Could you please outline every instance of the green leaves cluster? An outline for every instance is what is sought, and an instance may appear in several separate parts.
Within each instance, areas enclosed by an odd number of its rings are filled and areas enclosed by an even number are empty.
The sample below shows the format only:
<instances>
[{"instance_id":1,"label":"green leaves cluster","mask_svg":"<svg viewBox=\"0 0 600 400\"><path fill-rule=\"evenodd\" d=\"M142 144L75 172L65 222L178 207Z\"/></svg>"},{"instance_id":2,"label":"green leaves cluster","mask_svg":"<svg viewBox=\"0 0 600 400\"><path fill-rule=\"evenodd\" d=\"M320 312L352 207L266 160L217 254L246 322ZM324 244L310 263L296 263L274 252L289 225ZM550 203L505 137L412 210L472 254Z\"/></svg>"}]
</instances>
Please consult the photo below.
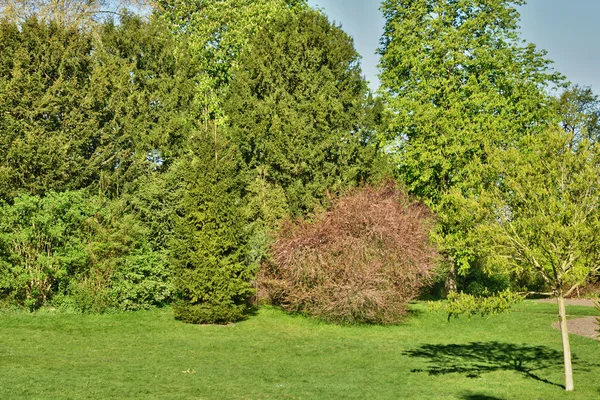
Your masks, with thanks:
<instances>
[{"instance_id":1,"label":"green leaves cluster","mask_svg":"<svg viewBox=\"0 0 600 400\"><path fill-rule=\"evenodd\" d=\"M162 304L169 301L172 290L169 280L170 272L161 253L152 251L146 244L150 232L130 215L124 214L122 202L108 201L99 197L91 197L82 191L49 192L45 197L33 196L25 194L15 198L12 205L4 204L0 208L0 295L2 301L25 306L32 309L51 304L56 307L78 311L104 311L110 308L133 310Z\"/></svg>"},{"instance_id":2,"label":"green leaves cluster","mask_svg":"<svg viewBox=\"0 0 600 400\"><path fill-rule=\"evenodd\" d=\"M516 9L523 1L501 0L484 1L478 0L449 1L443 0L388 0L381 4L387 22L382 40L380 65L383 97L389 106L386 146L396 160L398 171L411 191L428 202L439 216L439 230L436 238L451 262L466 271L477 258L470 233L477 222L477 215L462 212L465 197L476 198L480 188L494 180L495 176L485 171L490 151L515 143L522 135L538 132L555 119L544 89L560 81L560 76L552 71L543 51L538 51L533 45L522 43L518 37L518 13Z\"/></svg>"},{"instance_id":3,"label":"green leaves cluster","mask_svg":"<svg viewBox=\"0 0 600 400\"><path fill-rule=\"evenodd\" d=\"M155 14L169 25L174 35L189 43L189 49L198 68L198 74L194 77L197 105L202 111L203 121L208 122L214 119L222 123L225 116L221 107L224 93L232 77L232 70L241 54L248 48L248 44L253 36L262 27L267 26L278 15L308 8L304 0L202 0L190 2L167 0L158 0L156 4Z\"/></svg>"},{"instance_id":4,"label":"green leaves cluster","mask_svg":"<svg viewBox=\"0 0 600 400\"><path fill-rule=\"evenodd\" d=\"M182 148L195 117L188 111L194 99L194 88L188 78L194 74L189 56L177 46L166 26L159 21L144 22L138 17L125 14L118 23L109 21L92 31L31 19L19 25L3 22L0 26L0 114L0 199L5 201L4 250L0 260L4 264L2 301L35 307L47 305L86 311L102 311L110 308L135 309L168 303L172 295L171 272L167 254L173 201L165 173ZM46 233L38 221L33 232L24 228L39 219L47 222L48 229L62 217L69 228L56 232L62 225L58 224ZM68 213L64 215L53 209L64 203L67 210L85 208L83 222Z\"/></svg>"},{"instance_id":5,"label":"green leaves cluster","mask_svg":"<svg viewBox=\"0 0 600 400\"><path fill-rule=\"evenodd\" d=\"M145 308L174 300L175 317L188 322L226 322L243 317L253 292L252 282L280 220L290 215L303 216L327 205L328 195L340 193L386 168L372 140L379 111L368 94L351 38L319 12L310 10L304 1L262 0L229 0L188 2L157 1L155 12L146 20L126 13L116 22L108 20L98 24L72 23L39 14L18 22L3 21L0 26L0 184L0 198L3 204L1 299L6 302L34 308L49 305L86 311Z\"/></svg>"},{"instance_id":6,"label":"green leaves cluster","mask_svg":"<svg viewBox=\"0 0 600 400\"><path fill-rule=\"evenodd\" d=\"M600 226L600 182L600 146L585 139L573 147L573 136L558 128L551 128L543 134L523 137L522 146L495 151L490 158L490 166L499 173L500 179L483 191L479 200L482 208L489 213L484 224L480 224L477 230L483 252L490 267L508 265L517 272L533 269L556 294L568 296L574 289L600 270L600 250L597 245Z\"/></svg>"},{"instance_id":7,"label":"green leaves cluster","mask_svg":"<svg viewBox=\"0 0 600 400\"><path fill-rule=\"evenodd\" d=\"M210 41L205 41L209 31L192 31L189 35L193 54L203 54L203 62L219 61L218 70L213 70L214 64L203 64L202 72L197 78L197 104L202 105L200 123L186 146L188 152L173 169L179 180L180 201L174 239L171 245L178 298L175 308L177 318L190 322L225 322L241 318L254 291L251 285L261 261L268 256L268 247L279 222L288 215L303 216L327 204L327 193L337 193L370 177L371 165L377 154L375 147L368 143L367 125L363 123L367 107L367 90L358 65L358 56L349 37L319 12L281 2L247 4L246 18L254 18L255 7L271 7L270 14L257 17L257 21L268 20L264 27L254 26L254 21L241 30L239 26ZM238 15L230 15L216 3L196 12L192 16L224 13L237 21ZM224 93L217 103L211 103L214 93ZM193 26L197 29L217 29L212 26Z\"/></svg>"},{"instance_id":8,"label":"green leaves cluster","mask_svg":"<svg viewBox=\"0 0 600 400\"><path fill-rule=\"evenodd\" d=\"M196 133L191 139L190 148L193 153L182 157L174 167L181 182L180 193L182 197L178 204L174 225L174 235L170 245L178 300L173 304L176 318L193 323L224 323L241 319L247 310L248 300L253 292L251 282L256 273L255 266L247 261L247 249L248 235L244 226L242 195L243 183L240 179L236 148L232 146L223 146L219 132L209 131Z\"/></svg>"},{"instance_id":9,"label":"green leaves cluster","mask_svg":"<svg viewBox=\"0 0 600 400\"><path fill-rule=\"evenodd\" d=\"M140 176L161 168L181 147L182 138L192 122L180 111L191 104L193 89L187 79L192 72L184 57L174 55L174 43L167 30L159 22L143 23L138 17L124 16L119 25L109 22L103 25L98 38L87 32L31 19L21 26L4 22L0 26L0 112L3 116L0 122L0 198L9 201L22 191L42 195L49 190L93 188L105 193L118 193Z\"/></svg>"},{"instance_id":10,"label":"green leaves cluster","mask_svg":"<svg viewBox=\"0 0 600 400\"><path fill-rule=\"evenodd\" d=\"M448 294L446 303L437 302L435 303L431 302L429 307L433 310L443 309L448 314L448 320L462 316L471 317L478 314L483 317L508 312L513 305L522 301L524 297L508 289L495 293L483 293L477 296L462 292L452 292Z\"/></svg>"}]
</instances>

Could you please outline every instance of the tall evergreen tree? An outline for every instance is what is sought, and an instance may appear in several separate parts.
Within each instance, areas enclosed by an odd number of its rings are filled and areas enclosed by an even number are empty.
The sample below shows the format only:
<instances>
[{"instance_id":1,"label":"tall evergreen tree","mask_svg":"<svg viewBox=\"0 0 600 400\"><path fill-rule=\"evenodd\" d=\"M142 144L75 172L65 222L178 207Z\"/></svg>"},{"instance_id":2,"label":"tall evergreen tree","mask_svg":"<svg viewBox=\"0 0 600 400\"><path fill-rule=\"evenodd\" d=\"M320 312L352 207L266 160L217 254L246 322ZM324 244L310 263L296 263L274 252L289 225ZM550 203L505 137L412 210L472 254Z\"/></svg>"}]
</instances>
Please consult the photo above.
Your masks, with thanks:
<instances>
[{"instance_id":1,"label":"tall evergreen tree","mask_svg":"<svg viewBox=\"0 0 600 400\"><path fill-rule=\"evenodd\" d=\"M107 21L94 32L33 18L22 24L3 22L0 26L0 184L0 200L8 202L7 211L23 192L33 195L28 197L42 204L49 193L81 189L82 202L98 201L105 208L112 209L87 248L93 256L88 257L76 274L69 272L63 281L70 283L50 291L66 298L81 296L81 303L94 303L92 292L97 289L105 293L112 293L115 306L131 309L165 303L170 297L170 272L167 267L166 247L172 235L171 222L175 203L173 187L166 174L175 159L184 153L184 146L199 117L194 106L196 89L192 78L197 75L182 40L176 43L164 23L153 18L147 21L132 15L123 15L119 22ZM72 232L64 240L65 248L78 239ZM8 226L7 236L20 230L18 225ZM83 305L80 309L100 309Z\"/></svg>"},{"instance_id":2,"label":"tall evergreen tree","mask_svg":"<svg viewBox=\"0 0 600 400\"><path fill-rule=\"evenodd\" d=\"M226 144L217 130L200 131L190 138L190 153L180 158L174 168L180 180L180 198L171 249L177 299L174 305L175 317L186 322L195 323L225 323L242 318L247 309L248 300L253 291L250 283L256 274L246 261L247 245L241 203L241 185L239 173L239 163L235 147Z\"/></svg>"},{"instance_id":3,"label":"tall evergreen tree","mask_svg":"<svg viewBox=\"0 0 600 400\"><path fill-rule=\"evenodd\" d=\"M190 79L195 89L192 115L196 116L194 128L196 134L188 139L184 156L171 172L179 181L176 185L180 201L174 229L175 237L171 243L179 300L175 306L176 317L188 322L225 322L239 319L244 312L246 301L251 292L250 281L254 276L252 259L257 259L247 251L244 221L251 212L242 213L240 198L244 184L237 183L235 176L240 172L237 147L225 139L222 132L225 116L222 108L223 94L230 82L232 68L253 34L278 13L304 6L304 1L264 0L257 1L239 0L181 2L166 0L157 2L156 14L171 27L173 33L187 49L187 41L197 73Z\"/></svg>"},{"instance_id":4,"label":"tall evergreen tree","mask_svg":"<svg viewBox=\"0 0 600 400\"><path fill-rule=\"evenodd\" d=\"M97 131L88 147L94 151L89 154L90 169L94 180L101 189L116 192L139 177L148 174L165 171L175 157L183 152L189 135L199 117L195 103L196 88L193 79L198 70L190 58L185 43L174 40L164 23L157 19L144 22L139 16L127 15L121 18L119 23L107 22L102 27L100 39L96 44L95 64L90 79L89 99L97 121Z\"/></svg>"},{"instance_id":5,"label":"tall evergreen tree","mask_svg":"<svg viewBox=\"0 0 600 400\"><path fill-rule=\"evenodd\" d=\"M54 23L41 23L34 19L30 19L21 26L3 21L0 25L0 116L0 199L11 200L21 191L37 194L50 190L64 190L88 185L85 174L87 141L90 130L94 128L94 121L90 119L85 106L90 72L93 67L91 37L74 28L65 28Z\"/></svg>"},{"instance_id":6,"label":"tall evergreen tree","mask_svg":"<svg viewBox=\"0 0 600 400\"><path fill-rule=\"evenodd\" d=\"M195 75L182 44L178 44L180 51L176 52L171 34L160 21L143 22L139 17L125 15L118 23L106 22L96 36L77 28L31 19L21 26L4 21L0 26L0 112L3 116L0 121L0 197L8 201L22 191L40 195L49 190L59 191L83 188L93 188L108 193L123 192L123 188L142 175L166 169L172 157L180 151L197 115L193 114L195 87L189 78Z\"/></svg>"},{"instance_id":7,"label":"tall evergreen tree","mask_svg":"<svg viewBox=\"0 0 600 400\"><path fill-rule=\"evenodd\" d=\"M325 15L317 11L309 10L303 12L282 14L266 27L255 34L246 51L240 57L224 105L225 113L228 117L231 140L239 146L242 158L253 179L260 179L267 185L283 189L291 212L296 215L302 215L322 204L327 191L335 192L366 179L375 151L368 143L371 132L363 127L364 111L367 100L367 86L361 75L359 56L354 48L352 40L341 28L330 23Z\"/></svg>"}]
</instances>

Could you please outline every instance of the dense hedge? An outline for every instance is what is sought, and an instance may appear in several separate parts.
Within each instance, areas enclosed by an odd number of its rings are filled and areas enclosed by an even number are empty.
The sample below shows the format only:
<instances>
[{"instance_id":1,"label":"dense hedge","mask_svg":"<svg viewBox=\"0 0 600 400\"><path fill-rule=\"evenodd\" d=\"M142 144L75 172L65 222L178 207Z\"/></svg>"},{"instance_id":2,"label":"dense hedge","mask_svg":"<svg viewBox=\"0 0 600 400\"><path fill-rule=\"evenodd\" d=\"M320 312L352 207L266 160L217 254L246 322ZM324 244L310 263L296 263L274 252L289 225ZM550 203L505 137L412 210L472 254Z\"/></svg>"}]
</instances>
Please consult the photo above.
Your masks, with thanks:
<instances>
[{"instance_id":1,"label":"dense hedge","mask_svg":"<svg viewBox=\"0 0 600 400\"><path fill-rule=\"evenodd\" d=\"M127 14L89 26L66 26L54 20L30 18L16 23L0 20L0 254L0 303L33 309L46 306L79 311L134 310L173 302L176 319L196 323L223 323L242 318L247 311L258 266L268 252L271 235L286 215L305 216L328 206L328 193L339 193L388 167L373 140L377 116L363 77L351 38L319 11L311 10L305 3L268 0L256 6L273 14L258 13L253 1L235 12L252 29L230 30L230 5L225 2L192 10L189 20L170 19L167 8L147 18ZM200 24L179 29L178 22Z\"/></svg>"}]
</instances>

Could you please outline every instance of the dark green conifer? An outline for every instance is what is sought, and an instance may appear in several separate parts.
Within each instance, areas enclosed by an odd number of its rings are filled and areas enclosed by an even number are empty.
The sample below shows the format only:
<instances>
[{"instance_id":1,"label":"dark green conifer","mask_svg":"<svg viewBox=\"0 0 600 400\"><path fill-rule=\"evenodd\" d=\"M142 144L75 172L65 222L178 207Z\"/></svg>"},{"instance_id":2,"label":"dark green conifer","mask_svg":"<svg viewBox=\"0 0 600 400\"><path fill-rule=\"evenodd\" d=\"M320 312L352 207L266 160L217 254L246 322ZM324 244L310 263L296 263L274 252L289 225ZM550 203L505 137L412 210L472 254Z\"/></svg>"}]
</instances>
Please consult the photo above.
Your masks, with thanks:
<instances>
[{"instance_id":1,"label":"dark green conifer","mask_svg":"<svg viewBox=\"0 0 600 400\"><path fill-rule=\"evenodd\" d=\"M231 140L238 144L245 164L251 175L264 180L276 190L284 190L289 209L294 215L302 215L324 204L327 192L336 193L367 178L374 151L368 144L369 139L363 123L364 106L367 100L367 86L361 75L359 56L354 48L352 40L341 28L333 24L320 11L307 10L281 14L270 24L256 34L239 60L239 68L235 71L224 107L229 120Z\"/></svg>"},{"instance_id":2,"label":"dark green conifer","mask_svg":"<svg viewBox=\"0 0 600 400\"><path fill-rule=\"evenodd\" d=\"M174 170L178 176L181 196L174 228L174 238L171 243L171 250L177 296L174 308L175 318L192 323L225 323L241 319L247 310L248 299L253 292L251 282L256 272L246 264L246 238L241 203L241 190L236 149L223 141L217 128L210 128L190 138L190 153L180 159Z\"/></svg>"}]
</instances>

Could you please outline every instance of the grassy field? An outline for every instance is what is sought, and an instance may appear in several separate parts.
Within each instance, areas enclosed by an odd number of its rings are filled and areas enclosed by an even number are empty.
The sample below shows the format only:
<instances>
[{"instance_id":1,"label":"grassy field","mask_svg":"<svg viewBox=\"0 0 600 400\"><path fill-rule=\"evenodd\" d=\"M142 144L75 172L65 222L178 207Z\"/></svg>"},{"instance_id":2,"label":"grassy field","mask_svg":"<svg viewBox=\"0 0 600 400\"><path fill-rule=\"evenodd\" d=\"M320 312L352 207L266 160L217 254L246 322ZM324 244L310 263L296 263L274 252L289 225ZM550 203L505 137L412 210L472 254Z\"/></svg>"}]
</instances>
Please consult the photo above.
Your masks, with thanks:
<instances>
[{"instance_id":1,"label":"grassy field","mask_svg":"<svg viewBox=\"0 0 600 400\"><path fill-rule=\"evenodd\" d=\"M392 327L340 327L285 314L278 310L266 308L246 321L227 326L193 326L175 321L169 309L116 315L73 315L42 313L0 313L0 399L453 399L476 400L525 399L600 399L600 342L572 335L571 343L574 355L575 393L564 393L560 334L549 326L556 318L555 305L527 302L518 306L513 313L487 318L460 319L447 322L443 313L428 313L422 304L415 305L414 314L404 325ZM568 307L568 314L593 315L598 312L591 308Z\"/></svg>"}]
</instances>

